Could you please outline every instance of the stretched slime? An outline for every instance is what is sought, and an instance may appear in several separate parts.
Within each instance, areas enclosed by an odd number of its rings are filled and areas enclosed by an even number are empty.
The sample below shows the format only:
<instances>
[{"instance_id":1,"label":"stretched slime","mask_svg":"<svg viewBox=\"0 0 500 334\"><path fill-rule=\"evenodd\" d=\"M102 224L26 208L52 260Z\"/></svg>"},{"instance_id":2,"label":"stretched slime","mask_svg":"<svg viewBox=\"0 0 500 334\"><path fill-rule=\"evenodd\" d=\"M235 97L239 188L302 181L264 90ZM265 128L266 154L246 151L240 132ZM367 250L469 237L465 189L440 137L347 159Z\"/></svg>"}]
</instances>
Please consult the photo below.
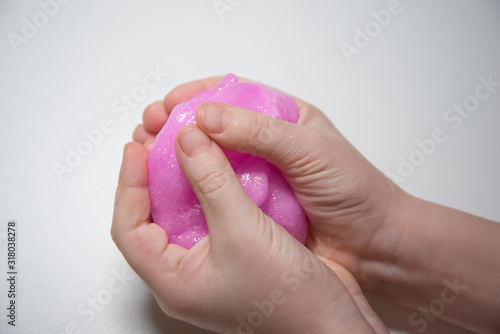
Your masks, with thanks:
<instances>
[{"instance_id":1,"label":"stretched slime","mask_svg":"<svg viewBox=\"0 0 500 334\"><path fill-rule=\"evenodd\" d=\"M250 110L285 121L296 123L299 117L295 100L286 94L270 89L260 83L239 82L236 76L228 73L216 88L201 91L187 102L177 105L172 111L166 123L157 135L148 159L148 185L151 202L151 213L153 221L164 229L170 242L189 249L208 234L206 220L199 202L178 164L175 153L174 142L177 132L185 125L195 123L195 111L200 104L206 102L222 102ZM308 233L307 218L289 185L276 167L265 160L249 154L223 150L245 191L258 207L303 244ZM238 210L238 207L228 207L227 210Z\"/></svg>"}]
</instances>

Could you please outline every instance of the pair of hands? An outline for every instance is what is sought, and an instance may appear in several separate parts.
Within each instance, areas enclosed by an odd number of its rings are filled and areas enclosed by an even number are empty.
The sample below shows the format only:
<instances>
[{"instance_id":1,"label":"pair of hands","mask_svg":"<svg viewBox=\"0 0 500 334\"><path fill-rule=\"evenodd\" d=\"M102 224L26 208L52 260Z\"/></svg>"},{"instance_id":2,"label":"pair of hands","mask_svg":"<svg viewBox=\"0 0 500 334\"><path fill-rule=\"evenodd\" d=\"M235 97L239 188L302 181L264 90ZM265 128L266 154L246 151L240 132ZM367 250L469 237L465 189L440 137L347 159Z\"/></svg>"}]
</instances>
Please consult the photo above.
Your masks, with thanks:
<instances>
[{"instance_id":1,"label":"pair of hands","mask_svg":"<svg viewBox=\"0 0 500 334\"><path fill-rule=\"evenodd\" d=\"M397 238L386 238L384 232L395 202L404 197L403 193L354 149L319 109L296 98L300 116L297 124L284 122L233 106L207 103L200 106L196 113L196 125L187 126L178 133L175 145L178 162L199 200L205 214L210 234L189 250L168 242L168 237L160 227L150 221L150 205L147 184L146 160L154 138L164 124L174 106L189 99L201 90L215 87L221 78L215 77L178 86L162 100L152 104L144 111L143 122L134 133L134 142L126 145L117 190L111 235L130 265L148 285L165 313L203 328L223 333L283 332L291 333L374 332L387 333L386 328L370 308L361 291L358 280L364 288L373 289L380 281L363 275L363 259L381 243L389 249L397 249ZM309 232L306 248L260 210L245 193L220 147L231 150L250 153L266 159L281 170L308 216Z\"/></svg>"}]
</instances>

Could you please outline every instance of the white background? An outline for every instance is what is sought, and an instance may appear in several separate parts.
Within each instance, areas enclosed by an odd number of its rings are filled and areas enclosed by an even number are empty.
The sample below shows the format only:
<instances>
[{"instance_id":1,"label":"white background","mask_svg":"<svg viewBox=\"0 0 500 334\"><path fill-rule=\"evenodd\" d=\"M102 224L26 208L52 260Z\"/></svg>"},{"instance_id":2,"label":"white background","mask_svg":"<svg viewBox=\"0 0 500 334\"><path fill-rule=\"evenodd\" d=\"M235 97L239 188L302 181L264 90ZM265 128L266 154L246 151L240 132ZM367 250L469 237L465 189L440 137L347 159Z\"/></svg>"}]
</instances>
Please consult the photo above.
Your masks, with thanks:
<instances>
[{"instance_id":1,"label":"white background","mask_svg":"<svg viewBox=\"0 0 500 334\"><path fill-rule=\"evenodd\" d=\"M231 1L237 6L219 16L211 0L181 1L142 0L72 1L64 5L32 36L16 47L9 41L9 32L21 36L25 18L32 23L42 9L37 1L2 0L0 4L0 162L0 311L0 333L66 333L73 327L82 333L207 333L163 315L145 285L133 274L112 242L109 234L114 194L123 146L129 140L145 106L164 95L176 85L191 80L231 72L269 84L298 96L318 106L372 163L385 172L397 173L400 156L407 159L417 147L414 141L428 138L434 129L442 128L447 137L400 185L412 194L494 220L500 221L499 87L455 130L442 118L447 109L473 95L480 76L500 81L500 1L401 0L401 11L348 63L340 48L342 42L353 44L356 26L362 29L374 19L369 12L388 8L388 0L374 1ZM18 325L13 329L6 324L6 225L10 218L18 221ZM67 147L74 149L85 139L82 131L94 129L107 117L114 126L81 162L59 180L52 167L55 162L66 164ZM148 68L157 68L168 74L157 88L150 91L124 118L113 112L112 105L141 85ZM372 296L370 300L385 322L396 332L416 332L407 320L411 312ZM466 333L437 321L430 324L425 333ZM124 282L119 284L114 281L115 275L122 275ZM90 311L93 299L97 310Z\"/></svg>"}]
</instances>

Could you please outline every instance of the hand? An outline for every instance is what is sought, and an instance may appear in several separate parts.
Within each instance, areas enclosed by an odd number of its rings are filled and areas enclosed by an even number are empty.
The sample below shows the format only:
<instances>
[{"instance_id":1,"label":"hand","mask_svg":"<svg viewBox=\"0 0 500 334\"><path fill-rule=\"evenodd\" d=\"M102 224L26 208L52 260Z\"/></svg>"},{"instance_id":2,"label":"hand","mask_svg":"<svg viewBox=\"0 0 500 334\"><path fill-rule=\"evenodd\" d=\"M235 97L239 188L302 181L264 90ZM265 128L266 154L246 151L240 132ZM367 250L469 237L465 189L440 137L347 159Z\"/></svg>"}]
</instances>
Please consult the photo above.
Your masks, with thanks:
<instances>
[{"instance_id":1,"label":"hand","mask_svg":"<svg viewBox=\"0 0 500 334\"><path fill-rule=\"evenodd\" d=\"M287 123L236 107L220 104L204 104L197 109L196 120L198 126L222 147L237 151L248 152L266 159L278 167L290 184L307 214L310 226L307 246L334 270L348 288L351 281L342 279L342 273L352 273L363 288L408 307L420 310L411 315L410 324L422 332L436 316L475 332L498 333L500 329L498 314L499 303L495 293L499 288L500 259L497 255L500 251L500 225L492 221L413 197L396 186L357 152L318 109L296 98L300 116L297 124ZM214 87L221 78L211 78L181 85L168 94L163 101L147 108L144 114L144 125L137 127L134 138L140 142L153 137L161 128L173 106L188 99L200 90ZM211 107L223 108L223 117ZM445 306L437 311L430 308L439 304ZM432 314L420 314L425 309ZM223 120L222 125L216 123Z\"/></svg>"},{"instance_id":2,"label":"hand","mask_svg":"<svg viewBox=\"0 0 500 334\"><path fill-rule=\"evenodd\" d=\"M146 163L148 151L142 144L130 143L126 145L118 185L111 233L114 241L130 265L148 285L163 311L171 316L219 333L356 333L387 333L386 329L367 304L354 278L344 269L333 263L328 264L339 273L339 277L319 259L261 211L247 196L219 146L196 126L191 125L182 129L176 137L176 154L181 168L196 194L206 216L209 234L189 250L168 242L168 237L159 226L149 221L150 213Z\"/></svg>"},{"instance_id":3,"label":"hand","mask_svg":"<svg viewBox=\"0 0 500 334\"><path fill-rule=\"evenodd\" d=\"M391 226L394 204L403 199L405 194L364 158L337 130L324 114L315 107L296 98L300 116L297 124L292 124L229 105L216 104L226 112L224 130L218 133L209 126L218 120L206 120L217 113L210 110L214 104L202 104L196 112L197 125L222 147L232 150L251 153L266 159L279 168L291 186L307 214L310 228L307 245L314 253L334 261L347 268L360 282L364 289L375 290L382 277L363 277L363 261L382 247L386 248L383 254L392 254L397 247L402 226ZM201 90L215 87L221 78L216 77L185 84L177 87L165 97L164 102L156 102L145 109L143 123L135 130L134 139L140 143L152 139L165 123L169 113L175 105L185 101Z\"/></svg>"}]
</instances>

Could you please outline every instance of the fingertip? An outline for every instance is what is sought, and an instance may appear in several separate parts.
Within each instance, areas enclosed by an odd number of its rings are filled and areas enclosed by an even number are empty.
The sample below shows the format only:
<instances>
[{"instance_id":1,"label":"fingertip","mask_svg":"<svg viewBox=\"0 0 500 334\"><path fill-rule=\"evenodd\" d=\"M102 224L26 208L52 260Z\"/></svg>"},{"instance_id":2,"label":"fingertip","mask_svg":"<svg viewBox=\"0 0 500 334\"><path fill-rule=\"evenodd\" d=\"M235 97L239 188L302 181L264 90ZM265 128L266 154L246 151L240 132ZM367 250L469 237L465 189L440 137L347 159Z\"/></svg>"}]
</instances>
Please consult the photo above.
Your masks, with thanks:
<instances>
[{"instance_id":1,"label":"fingertip","mask_svg":"<svg viewBox=\"0 0 500 334\"><path fill-rule=\"evenodd\" d=\"M146 151L150 152L154 143L155 139L156 138L151 138L149 139L144 142L144 147L148 150Z\"/></svg>"},{"instance_id":2,"label":"fingertip","mask_svg":"<svg viewBox=\"0 0 500 334\"><path fill-rule=\"evenodd\" d=\"M135 145L133 144L136 142L128 142L124 145L123 150L122 161L122 165L128 163L130 159L129 158L131 149L132 150L134 150Z\"/></svg>"},{"instance_id":3,"label":"fingertip","mask_svg":"<svg viewBox=\"0 0 500 334\"><path fill-rule=\"evenodd\" d=\"M195 121L198 126L204 131L207 132L203 123L202 114L206 106L209 102L203 102L205 103L201 103L196 109L195 114Z\"/></svg>"},{"instance_id":4,"label":"fingertip","mask_svg":"<svg viewBox=\"0 0 500 334\"><path fill-rule=\"evenodd\" d=\"M142 155L144 150L144 148L142 144L134 141L130 142L127 142L124 146L124 151L123 149L124 155L124 159L126 158L130 158L130 155L135 155L137 154Z\"/></svg>"},{"instance_id":5,"label":"fingertip","mask_svg":"<svg viewBox=\"0 0 500 334\"><path fill-rule=\"evenodd\" d=\"M169 113L171 112L176 105L185 101L186 100L182 101L185 97L185 95L183 91L183 85L179 85L171 90L169 93L167 93L163 101L163 103L165 110Z\"/></svg>"},{"instance_id":6,"label":"fingertip","mask_svg":"<svg viewBox=\"0 0 500 334\"><path fill-rule=\"evenodd\" d=\"M175 140L176 144L180 149L187 157L191 157L200 151L212 146L212 142L208 136L202 131L201 131L197 125L192 124L182 128L177 134Z\"/></svg>"},{"instance_id":7,"label":"fingertip","mask_svg":"<svg viewBox=\"0 0 500 334\"><path fill-rule=\"evenodd\" d=\"M195 120L197 124L204 131L212 135L221 134L223 133L227 125L229 116L227 114L228 107L233 109L238 107L231 106L224 103L216 102L207 102L199 105L195 113Z\"/></svg>"},{"instance_id":8,"label":"fingertip","mask_svg":"<svg viewBox=\"0 0 500 334\"><path fill-rule=\"evenodd\" d=\"M148 152L142 144L135 142L130 142L124 145L122 166L121 167L119 177L119 185L122 185L126 187L140 187L147 186L147 160Z\"/></svg>"},{"instance_id":9,"label":"fingertip","mask_svg":"<svg viewBox=\"0 0 500 334\"><path fill-rule=\"evenodd\" d=\"M140 124L134 129L132 137L134 141L143 144L148 140L155 137L156 134L145 129L144 124Z\"/></svg>"},{"instance_id":10,"label":"fingertip","mask_svg":"<svg viewBox=\"0 0 500 334\"><path fill-rule=\"evenodd\" d=\"M160 131L167 120L171 110L167 110L164 105L163 101L155 101L146 107L143 114L143 121L145 129L149 132L156 133Z\"/></svg>"}]
</instances>

